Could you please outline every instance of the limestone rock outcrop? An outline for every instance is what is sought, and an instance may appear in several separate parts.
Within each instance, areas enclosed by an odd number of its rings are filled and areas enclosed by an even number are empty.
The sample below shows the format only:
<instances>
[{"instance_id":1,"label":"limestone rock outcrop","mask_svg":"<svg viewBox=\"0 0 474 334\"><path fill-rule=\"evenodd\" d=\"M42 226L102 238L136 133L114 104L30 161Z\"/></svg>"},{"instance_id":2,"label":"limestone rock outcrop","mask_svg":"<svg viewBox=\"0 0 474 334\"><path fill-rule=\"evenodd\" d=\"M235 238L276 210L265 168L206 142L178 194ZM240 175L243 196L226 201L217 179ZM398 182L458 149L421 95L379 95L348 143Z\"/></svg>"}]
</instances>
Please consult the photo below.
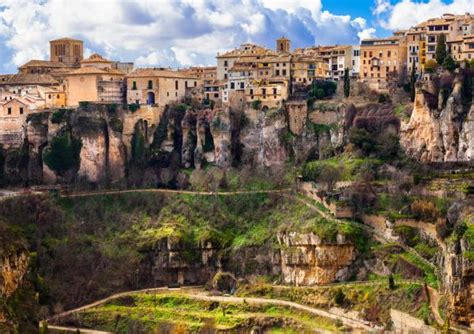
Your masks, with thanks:
<instances>
[{"instance_id":1,"label":"limestone rock outcrop","mask_svg":"<svg viewBox=\"0 0 474 334\"><path fill-rule=\"evenodd\" d=\"M281 250L281 269L284 282L288 284L303 285L327 284L337 281L343 281L348 279L350 275L349 267L355 261L357 254L356 248L353 244L345 242L344 237L339 235L337 244L323 243L319 237L312 233L303 234L297 233L278 234L278 240L280 244L284 246Z\"/></svg>"},{"instance_id":2,"label":"limestone rock outcrop","mask_svg":"<svg viewBox=\"0 0 474 334\"><path fill-rule=\"evenodd\" d=\"M473 121L474 117L473 104L465 100L465 94L463 84L464 77L458 73L454 78L449 77L447 73L442 77L425 77L425 81L418 82L415 97L414 108L409 121L402 125L401 132L401 144L409 155L423 162L469 162L473 160L474 142L474 128Z\"/></svg>"}]
</instances>

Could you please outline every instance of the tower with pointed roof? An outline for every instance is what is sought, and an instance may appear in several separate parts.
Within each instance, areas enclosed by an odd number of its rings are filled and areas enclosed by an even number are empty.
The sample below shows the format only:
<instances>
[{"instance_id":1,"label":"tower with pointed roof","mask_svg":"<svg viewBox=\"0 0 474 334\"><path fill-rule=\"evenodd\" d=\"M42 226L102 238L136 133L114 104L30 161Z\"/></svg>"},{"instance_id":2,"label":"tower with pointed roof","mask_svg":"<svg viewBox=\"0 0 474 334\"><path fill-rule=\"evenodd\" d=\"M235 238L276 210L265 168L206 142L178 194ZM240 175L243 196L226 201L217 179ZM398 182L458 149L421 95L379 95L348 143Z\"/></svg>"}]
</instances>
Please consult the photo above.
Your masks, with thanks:
<instances>
[{"instance_id":1,"label":"tower with pointed roof","mask_svg":"<svg viewBox=\"0 0 474 334\"><path fill-rule=\"evenodd\" d=\"M80 67L80 63L83 58L83 41L75 39L69 38L63 38L59 39L50 41L50 60L54 62L59 62L64 64L70 67Z\"/></svg>"}]
</instances>

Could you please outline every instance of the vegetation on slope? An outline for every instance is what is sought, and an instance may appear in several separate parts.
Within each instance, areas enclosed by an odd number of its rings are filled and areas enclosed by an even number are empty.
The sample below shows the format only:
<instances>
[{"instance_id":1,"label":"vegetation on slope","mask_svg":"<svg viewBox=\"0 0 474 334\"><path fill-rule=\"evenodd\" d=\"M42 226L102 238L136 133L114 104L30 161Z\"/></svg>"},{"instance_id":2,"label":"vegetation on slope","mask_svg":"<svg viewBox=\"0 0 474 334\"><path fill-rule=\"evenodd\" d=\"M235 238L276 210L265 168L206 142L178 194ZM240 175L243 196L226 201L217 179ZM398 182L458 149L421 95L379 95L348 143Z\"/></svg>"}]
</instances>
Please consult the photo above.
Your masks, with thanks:
<instances>
[{"instance_id":1,"label":"vegetation on slope","mask_svg":"<svg viewBox=\"0 0 474 334\"><path fill-rule=\"evenodd\" d=\"M145 332L198 332L208 329L228 330L249 329L256 325L271 329L293 329L305 332L317 329L324 329L332 332L338 330L336 323L327 319L307 314L284 307L268 305L252 305L247 303L239 304L196 300L176 293L166 293L164 294L139 294L127 296L110 302L104 305L83 312L73 319L67 319L66 323L82 327L93 328L116 333Z\"/></svg>"}]
</instances>

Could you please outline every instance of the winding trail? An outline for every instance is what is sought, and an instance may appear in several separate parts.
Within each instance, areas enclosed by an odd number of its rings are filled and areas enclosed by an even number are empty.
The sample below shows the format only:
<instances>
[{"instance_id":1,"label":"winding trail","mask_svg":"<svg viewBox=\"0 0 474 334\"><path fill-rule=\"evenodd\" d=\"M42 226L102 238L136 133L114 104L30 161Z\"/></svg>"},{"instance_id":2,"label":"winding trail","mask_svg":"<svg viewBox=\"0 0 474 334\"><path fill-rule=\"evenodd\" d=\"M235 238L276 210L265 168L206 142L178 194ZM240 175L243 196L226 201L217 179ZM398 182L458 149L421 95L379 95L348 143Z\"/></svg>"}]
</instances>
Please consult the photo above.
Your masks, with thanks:
<instances>
[{"instance_id":1,"label":"winding trail","mask_svg":"<svg viewBox=\"0 0 474 334\"><path fill-rule=\"evenodd\" d=\"M345 325L358 329L363 329L368 331L381 330L383 329L370 324L369 322L361 320L319 309L284 300L249 297L219 296L209 296L197 287L184 287L175 289L163 288L156 288L133 291L118 293L101 300L95 302L72 310L61 313L48 319L47 322L53 324L58 322L63 318L94 308L121 297L137 294L166 293L178 292L180 296L183 296L191 299L227 303L236 303L241 304L246 303L258 305L271 305L282 306L306 312L314 315L331 319L336 321L340 321ZM62 327L67 330L76 330L76 328L68 327ZM107 333L105 332L96 332L99 333Z\"/></svg>"}]
</instances>

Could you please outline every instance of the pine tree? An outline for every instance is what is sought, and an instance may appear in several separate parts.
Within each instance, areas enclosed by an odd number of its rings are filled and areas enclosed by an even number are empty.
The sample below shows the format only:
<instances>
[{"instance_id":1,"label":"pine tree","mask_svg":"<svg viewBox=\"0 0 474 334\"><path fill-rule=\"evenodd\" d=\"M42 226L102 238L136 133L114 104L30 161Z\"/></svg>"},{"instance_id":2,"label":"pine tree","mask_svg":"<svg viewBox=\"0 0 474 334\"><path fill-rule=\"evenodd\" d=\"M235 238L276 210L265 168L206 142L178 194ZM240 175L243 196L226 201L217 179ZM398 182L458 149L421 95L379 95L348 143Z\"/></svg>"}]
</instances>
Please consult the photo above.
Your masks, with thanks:
<instances>
[{"instance_id":1,"label":"pine tree","mask_svg":"<svg viewBox=\"0 0 474 334\"><path fill-rule=\"evenodd\" d=\"M440 65L442 65L447 55L446 42L446 36L443 34L442 34L438 37L437 44L435 54L437 63Z\"/></svg>"},{"instance_id":2,"label":"pine tree","mask_svg":"<svg viewBox=\"0 0 474 334\"><path fill-rule=\"evenodd\" d=\"M349 70L347 67L344 72L344 94L346 98L349 97L350 93L350 83Z\"/></svg>"}]
</instances>

